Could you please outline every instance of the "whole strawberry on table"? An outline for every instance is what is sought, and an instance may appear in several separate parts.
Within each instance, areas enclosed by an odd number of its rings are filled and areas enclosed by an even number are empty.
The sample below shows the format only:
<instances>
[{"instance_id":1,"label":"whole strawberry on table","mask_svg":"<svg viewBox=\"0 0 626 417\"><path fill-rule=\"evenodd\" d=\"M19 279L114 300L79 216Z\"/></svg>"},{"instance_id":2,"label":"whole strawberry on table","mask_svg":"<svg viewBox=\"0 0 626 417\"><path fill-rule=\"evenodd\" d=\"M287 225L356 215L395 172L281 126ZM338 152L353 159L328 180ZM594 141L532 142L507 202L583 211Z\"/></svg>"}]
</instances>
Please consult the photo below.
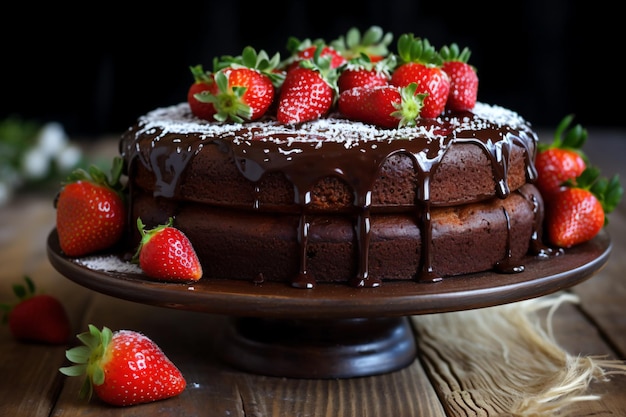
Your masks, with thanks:
<instances>
[{"instance_id":1,"label":"whole strawberry on table","mask_svg":"<svg viewBox=\"0 0 626 417\"><path fill-rule=\"evenodd\" d=\"M166 399L180 394L186 389L186 381L180 370L176 367L155 342L139 332L131 330L119 330L114 332L105 326L100 330L92 325L88 325L89 330L76 336L84 345L74 347L66 351L66 357L74 364L58 370L66 376L85 376L84 382L79 394L80 398L89 401L94 394L103 401L109 404L119 406L128 406Z\"/></svg>"},{"instance_id":2,"label":"whole strawberry on table","mask_svg":"<svg viewBox=\"0 0 626 417\"><path fill-rule=\"evenodd\" d=\"M13 291L17 298L16 303L0 303L0 309L4 312L2 321L7 324L13 337L18 341L39 343L56 345L65 344L69 341L71 330L71 324L65 308L59 299L49 294L37 293L35 284L29 276L24 277L25 284L13 284Z\"/></svg>"}]
</instances>

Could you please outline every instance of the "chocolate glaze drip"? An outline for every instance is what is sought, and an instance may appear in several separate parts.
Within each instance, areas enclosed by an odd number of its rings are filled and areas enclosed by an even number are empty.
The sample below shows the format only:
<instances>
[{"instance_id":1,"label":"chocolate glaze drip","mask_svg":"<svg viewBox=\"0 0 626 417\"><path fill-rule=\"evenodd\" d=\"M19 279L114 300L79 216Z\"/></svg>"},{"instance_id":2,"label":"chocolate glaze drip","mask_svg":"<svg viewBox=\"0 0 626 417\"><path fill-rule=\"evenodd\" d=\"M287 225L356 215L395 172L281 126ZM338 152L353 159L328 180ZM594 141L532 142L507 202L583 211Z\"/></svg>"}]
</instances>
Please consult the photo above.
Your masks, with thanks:
<instances>
[{"instance_id":1,"label":"chocolate glaze drip","mask_svg":"<svg viewBox=\"0 0 626 417\"><path fill-rule=\"evenodd\" d=\"M563 248L555 248L549 247L543 243L542 234L542 226L540 222L541 217L539 213L541 207L539 203L536 195L531 195L526 197L533 206L534 219L533 230L529 250L528 249L529 254L542 258L546 258L563 255L564 251Z\"/></svg>"},{"instance_id":2,"label":"chocolate glaze drip","mask_svg":"<svg viewBox=\"0 0 626 417\"><path fill-rule=\"evenodd\" d=\"M155 196L172 197L176 195L178 182L192 158L207 144L215 144L232 158L242 176L256 183L253 210L262 210L258 196L263 194L257 182L270 172L281 172L293 184L295 204L301 209L298 233L300 268L291 285L302 288L313 288L316 280L307 271L307 249L310 224L307 217L310 207L312 190L318 181L329 176L337 176L353 190L353 213L356 244L358 250L357 273L350 285L358 287L374 287L381 284L380 280L370 276L368 263L372 190L384 162L393 155L400 153L410 157L418 179L416 192L415 219L422 235L421 256L422 264L415 280L433 283L442 279L432 267L430 180L448 149L456 143L468 143L479 147L490 162L498 198L505 198L510 194L507 177L510 150L513 144L525 149L526 175L529 182L535 181L536 173L533 163L537 137L528 124L511 111L479 104L473 112L447 113L436 119L423 119L417 128L390 130L378 129L333 117L297 126L282 126L272 121L239 125L222 125L194 120L184 105L156 111L142 118L137 126L126 133L119 146L128 164L141 163L154 172L157 179ZM504 272L520 272L524 266L512 266L508 257L497 267ZM164 125L163 120L171 120L171 126Z\"/></svg>"}]
</instances>

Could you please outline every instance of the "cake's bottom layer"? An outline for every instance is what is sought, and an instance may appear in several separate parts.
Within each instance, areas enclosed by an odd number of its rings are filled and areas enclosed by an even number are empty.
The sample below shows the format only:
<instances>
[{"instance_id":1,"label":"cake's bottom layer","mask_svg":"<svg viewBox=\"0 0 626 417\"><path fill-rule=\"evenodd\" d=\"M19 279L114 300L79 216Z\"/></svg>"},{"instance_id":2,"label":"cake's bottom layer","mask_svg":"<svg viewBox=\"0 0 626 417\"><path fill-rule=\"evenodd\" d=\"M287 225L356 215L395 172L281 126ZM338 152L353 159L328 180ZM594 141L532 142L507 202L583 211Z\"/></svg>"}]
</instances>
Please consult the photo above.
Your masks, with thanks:
<instances>
[{"instance_id":1,"label":"cake's bottom layer","mask_svg":"<svg viewBox=\"0 0 626 417\"><path fill-rule=\"evenodd\" d=\"M138 216L149 227L165 223L170 216L174 217L174 224L189 237L201 261L204 273L203 279L236 279L257 282L265 280L290 282L304 272L312 282L349 282L362 271L364 262L369 280L419 280L425 265L430 265L435 274L445 277L494 269L499 264L520 265L541 222L543 213L541 199L535 186L527 185L507 198L457 207L435 208L431 211L432 234L431 245L424 246L418 213L372 215L367 248L361 248L356 216L311 215L306 217L308 233L304 244L301 232L302 217L295 215L276 215L220 209L193 203L184 203L154 198L150 195L135 195L132 204L132 215L135 220ZM430 253L428 260L424 255Z\"/></svg>"}]
</instances>

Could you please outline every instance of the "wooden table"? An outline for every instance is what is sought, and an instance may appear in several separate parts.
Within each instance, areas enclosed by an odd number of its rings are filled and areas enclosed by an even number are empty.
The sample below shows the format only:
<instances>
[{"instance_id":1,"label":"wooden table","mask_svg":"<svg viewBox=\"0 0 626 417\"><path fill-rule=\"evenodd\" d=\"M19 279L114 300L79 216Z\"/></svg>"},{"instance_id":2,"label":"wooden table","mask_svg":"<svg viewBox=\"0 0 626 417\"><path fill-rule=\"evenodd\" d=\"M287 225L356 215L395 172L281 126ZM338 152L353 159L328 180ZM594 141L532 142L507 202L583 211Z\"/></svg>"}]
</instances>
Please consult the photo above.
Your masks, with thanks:
<instances>
[{"instance_id":1,"label":"wooden table","mask_svg":"<svg viewBox=\"0 0 626 417\"><path fill-rule=\"evenodd\" d=\"M178 397L154 403L126 408L111 407L96 400L85 404L76 397L82 380L62 376L57 369L67 364L64 354L69 346L49 346L19 343L13 340L6 326L0 326L0 416L129 416L133 415L194 416L412 416L502 415L486 409L476 409L470 402L448 395L455 385L462 385L464 376L439 375L441 368L427 365L439 362L445 366L446 358L419 350L415 361L399 371L373 376L343 379L306 379L263 376L240 371L223 363L216 354L220 342L217 331L229 319L224 316L159 307L128 301L96 292L68 280L51 266L46 251L46 240L54 225L52 195L24 195L0 210L0 301L12 299L11 285L27 274L36 281L40 289L57 296L65 303L76 334L87 329L87 324L139 330L155 340L183 372L188 382L188 389ZM612 253L605 267L590 279L569 290L580 297L580 303L560 305L553 319L555 336L561 346L573 355L602 355L621 360L626 359L626 237L626 201L622 201L610 218L609 231L613 244ZM601 396L599 400L583 401L568 409L573 416L626 415L626 374L616 374L607 382L593 382L587 393ZM585 150L605 174L619 173L626 184L626 131L592 131ZM106 141L98 150L114 153L115 141Z\"/></svg>"}]
</instances>

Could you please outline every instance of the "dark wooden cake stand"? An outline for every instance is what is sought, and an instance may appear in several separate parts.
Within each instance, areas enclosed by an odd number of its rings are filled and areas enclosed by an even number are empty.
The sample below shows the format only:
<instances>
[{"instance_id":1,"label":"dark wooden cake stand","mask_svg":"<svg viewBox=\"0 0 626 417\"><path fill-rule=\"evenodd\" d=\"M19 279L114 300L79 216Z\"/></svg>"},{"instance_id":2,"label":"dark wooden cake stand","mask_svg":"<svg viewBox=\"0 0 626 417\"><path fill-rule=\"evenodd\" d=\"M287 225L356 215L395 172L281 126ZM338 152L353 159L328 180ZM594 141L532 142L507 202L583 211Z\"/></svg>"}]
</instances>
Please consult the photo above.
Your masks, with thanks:
<instances>
[{"instance_id":1,"label":"dark wooden cake stand","mask_svg":"<svg viewBox=\"0 0 626 417\"><path fill-rule=\"evenodd\" d=\"M354 288L346 284L319 284L312 290L293 288L285 283L267 282L259 284L243 280L219 280L203 279L192 284L168 283L151 280L141 273L127 273L91 269L78 259L65 257L60 248L55 229L49 235L47 245L49 259L54 268L70 280L95 291L122 299L164 307L230 316L229 325L225 326L221 351L223 359L239 369L263 375L300 378L344 378L374 375L398 370L410 364L415 358L416 346L408 315L441 313L493 306L538 297L571 287L591 277L607 263L612 244L605 230L592 240L567 251L562 255L551 259L527 258L524 272L515 274L481 273L444 279L435 283L420 283L411 281L385 282L379 288Z\"/></svg>"}]
</instances>

